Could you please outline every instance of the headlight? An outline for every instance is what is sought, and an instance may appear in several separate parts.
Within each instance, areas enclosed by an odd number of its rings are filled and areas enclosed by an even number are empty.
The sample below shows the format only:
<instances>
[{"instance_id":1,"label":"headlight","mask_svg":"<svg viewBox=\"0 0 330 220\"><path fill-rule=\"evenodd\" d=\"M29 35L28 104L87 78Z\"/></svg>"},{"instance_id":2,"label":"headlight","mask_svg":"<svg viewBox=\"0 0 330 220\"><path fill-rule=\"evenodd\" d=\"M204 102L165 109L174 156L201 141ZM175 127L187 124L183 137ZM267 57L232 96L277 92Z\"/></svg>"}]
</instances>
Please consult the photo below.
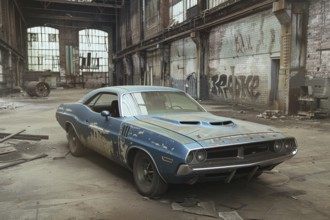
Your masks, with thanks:
<instances>
[{"instance_id":1,"label":"headlight","mask_svg":"<svg viewBox=\"0 0 330 220\"><path fill-rule=\"evenodd\" d=\"M204 150L198 150L195 155L196 160L199 162L204 162L206 160L207 156L207 152Z\"/></svg>"},{"instance_id":2,"label":"headlight","mask_svg":"<svg viewBox=\"0 0 330 220\"><path fill-rule=\"evenodd\" d=\"M286 140L284 143L284 147L286 150L290 150L292 148L292 144L291 140Z\"/></svg>"},{"instance_id":3,"label":"headlight","mask_svg":"<svg viewBox=\"0 0 330 220\"><path fill-rule=\"evenodd\" d=\"M284 147L286 151L294 151L297 147L297 145L295 139L287 139L286 141L285 139L284 146Z\"/></svg>"},{"instance_id":4,"label":"headlight","mask_svg":"<svg viewBox=\"0 0 330 220\"><path fill-rule=\"evenodd\" d=\"M281 141L275 141L274 144L273 149L275 153L278 153L282 151L283 147L283 145Z\"/></svg>"},{"instance_id":5,"label":"headlight","mask_svg":"<svg viewBox=\"0 0 330 220\"><path fill-rule=\"evenodd\" d=\"M192 151L188 154L188 155L186 159L186 163L188 163L188 164L192 162L194 158L194 155Z\"/></svg>"}]
</instances>

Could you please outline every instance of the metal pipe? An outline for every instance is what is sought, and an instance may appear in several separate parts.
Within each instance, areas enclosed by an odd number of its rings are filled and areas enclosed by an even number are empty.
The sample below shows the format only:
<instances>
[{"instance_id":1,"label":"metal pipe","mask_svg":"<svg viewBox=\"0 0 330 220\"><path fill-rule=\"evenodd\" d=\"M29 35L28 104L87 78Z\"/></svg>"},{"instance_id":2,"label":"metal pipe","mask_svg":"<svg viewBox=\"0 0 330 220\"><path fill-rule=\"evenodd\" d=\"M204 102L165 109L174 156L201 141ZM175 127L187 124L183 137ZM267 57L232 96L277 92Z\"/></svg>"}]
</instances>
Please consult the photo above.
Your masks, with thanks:
<instances>
[{"instance_id":1,"label":"metal pipe","mask_svg":"<svg viewBox=\"0 0 330 220\"><path fill-rule=\"evenodd\" d=\"M236 173L236 170L233 170L227 178L225 179L225 183L230 183Z\"/></svg>"},{"instance_id":2,"label":"metal pipe","mask_svg":"<svg viewBox=\"0 0 330 220\"><path fill-rule=\"evenodd\" d=\"M257 165L249 174L248 176L248 180L251 180L256 173L259 168Z\"/></svg>"}]
</instances>

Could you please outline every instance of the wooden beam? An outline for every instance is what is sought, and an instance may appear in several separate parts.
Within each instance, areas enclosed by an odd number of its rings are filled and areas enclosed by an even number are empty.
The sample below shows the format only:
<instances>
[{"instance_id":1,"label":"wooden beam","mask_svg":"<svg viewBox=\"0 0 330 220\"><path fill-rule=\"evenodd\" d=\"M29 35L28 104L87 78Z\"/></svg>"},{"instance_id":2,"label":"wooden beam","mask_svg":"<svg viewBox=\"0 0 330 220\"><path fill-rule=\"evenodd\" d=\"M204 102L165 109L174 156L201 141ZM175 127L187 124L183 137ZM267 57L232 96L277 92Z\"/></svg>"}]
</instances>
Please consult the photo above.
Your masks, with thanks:
<instances>
[{"instance_id":1,"label":"wooden beam","mask_svg":"<svg viewBox=\"0 0 330 220\"><path fill-rule=\"evenodd\" d=\"M0 143L1 143L15 136L16 135L17 135L25 131L25 129L22 130L7 136L2 139L0 139Z\"/></svg>"}]
</instances>

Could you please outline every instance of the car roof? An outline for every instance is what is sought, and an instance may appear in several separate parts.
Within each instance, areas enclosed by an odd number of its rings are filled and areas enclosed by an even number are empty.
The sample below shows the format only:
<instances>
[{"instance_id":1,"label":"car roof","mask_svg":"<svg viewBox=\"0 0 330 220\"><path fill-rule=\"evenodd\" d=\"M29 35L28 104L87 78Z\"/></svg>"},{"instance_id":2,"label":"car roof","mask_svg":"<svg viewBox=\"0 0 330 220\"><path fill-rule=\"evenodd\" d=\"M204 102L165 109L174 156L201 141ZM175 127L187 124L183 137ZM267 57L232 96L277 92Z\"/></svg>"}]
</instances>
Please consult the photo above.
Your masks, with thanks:
<instances>
[{"instance_id":1,"label":"car roof","mask_svg":"<svg viewBox=\"0 0 330 220\"><path fill-rule=\"evenodd\" d=\"M86 101L96 94L101 92L109 92L118 94L119 96L128 93L140 92L157 91L161 91L178 92L182 92L182 90L170 87L158 86L153 86L130 85L126 86L114 86L104 87L93 90L87 94L85 95L86 96L79 101L84 102Z\"/></svg>"},{"instance_id":2,"label":"car roof","mask_svg":"<svg viewBox=\"0 0 330 220\"><path fill-rule=\"evenodd\" d=\"M117 90L118 92L120 91L123 93L137 92L154 91L183 91L175 88L160 86L148 86L134 85L130 85L128 86L115 86L105 87L106 90L108 88L112 90L113 89Z\"/></svg>"}]
</instances>

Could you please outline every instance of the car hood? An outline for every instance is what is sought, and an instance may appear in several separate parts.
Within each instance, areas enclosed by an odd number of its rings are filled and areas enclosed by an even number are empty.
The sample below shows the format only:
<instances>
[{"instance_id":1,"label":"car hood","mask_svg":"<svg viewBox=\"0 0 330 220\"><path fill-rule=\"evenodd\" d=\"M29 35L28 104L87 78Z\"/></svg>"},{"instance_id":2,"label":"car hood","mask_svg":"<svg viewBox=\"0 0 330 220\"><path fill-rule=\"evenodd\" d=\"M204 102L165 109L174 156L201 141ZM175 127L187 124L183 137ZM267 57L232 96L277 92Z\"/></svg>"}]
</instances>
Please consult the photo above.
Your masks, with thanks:
<instances>
[{"instance_id":1,"label":"car hood","mask_svg":"<svg viewBox=\"0 0 330 220\"><path fill-rule=\"evenodd\" d=\"M268 136L272 136L274 138L279 131L271 127L263 125L245 121L222 117L217 116L207 112L200 112L196 113L190 113L170 114L154 116L138 116L137 119L146 123L162 128L170 130L190 138L198 142L203 146L206 147L212 143L219 142L222 138L222 141L231 137L244 137L248 139L254 139L253 141L259 140L258 135L261 135L263 139Z\"/></svg>"}]
</instances>

